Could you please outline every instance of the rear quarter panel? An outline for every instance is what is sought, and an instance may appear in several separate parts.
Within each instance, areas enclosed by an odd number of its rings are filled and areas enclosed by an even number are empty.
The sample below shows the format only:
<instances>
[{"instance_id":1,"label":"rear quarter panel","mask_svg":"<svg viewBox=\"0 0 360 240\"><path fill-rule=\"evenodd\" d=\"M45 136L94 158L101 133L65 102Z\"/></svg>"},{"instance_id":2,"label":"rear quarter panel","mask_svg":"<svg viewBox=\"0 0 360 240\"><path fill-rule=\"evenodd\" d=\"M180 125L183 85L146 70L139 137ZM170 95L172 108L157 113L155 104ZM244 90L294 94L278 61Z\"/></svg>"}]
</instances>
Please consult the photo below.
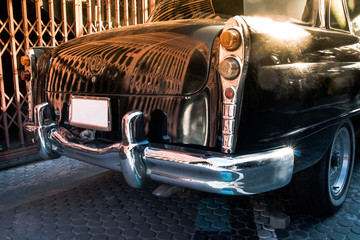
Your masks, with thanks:
<instances>
[{"instance_id":1,"label":"rear quarter panel","mask_svg":"<svg viewBox=\"0 0 360 240\"><path fill-rule=\"evenodd\" d=\"M358 115L360 103L359 98L359 78L360 74L358 38L348 33L330 30L323 30L311 27L254 18L245 18L250 28L252 42L250 60L250 66L245 85L242 115L237 150L241 152L247 149L253 150L278 144L292 146L297 154L295 171L305 168L320 160L330 145L334 133L343 119Z\"/></svg>"}]
</instances>

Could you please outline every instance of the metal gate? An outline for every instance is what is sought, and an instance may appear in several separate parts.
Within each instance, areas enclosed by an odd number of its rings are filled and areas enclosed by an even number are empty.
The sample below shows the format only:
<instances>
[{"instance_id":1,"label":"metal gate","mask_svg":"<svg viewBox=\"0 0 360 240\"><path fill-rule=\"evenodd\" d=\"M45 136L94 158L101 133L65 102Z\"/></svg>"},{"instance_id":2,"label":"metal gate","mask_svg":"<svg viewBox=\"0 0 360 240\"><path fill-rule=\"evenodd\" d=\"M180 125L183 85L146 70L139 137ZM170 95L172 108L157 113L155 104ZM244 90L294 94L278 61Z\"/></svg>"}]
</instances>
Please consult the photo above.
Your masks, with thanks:
<instances>
[{"instance_id":1,"label":"metal gate","mask_svg":"<svg viewBox=\"0 0 360 240\"><path fill-rule=\"evenodd\" d=\"M56 46L71 39L82 35L118 27L143 23L155 6L155 0L6 0L6 7L2 6L0 10L0 96L1 103L0 128L0 160L10 159L34 153L38 150L25 139L23 129L23 124L28 118L27 113L29 102L26 90L26 83L19 78L20 68L20 57L28 53L29 48L36 46Z\"/></svg>"}]
</instances>

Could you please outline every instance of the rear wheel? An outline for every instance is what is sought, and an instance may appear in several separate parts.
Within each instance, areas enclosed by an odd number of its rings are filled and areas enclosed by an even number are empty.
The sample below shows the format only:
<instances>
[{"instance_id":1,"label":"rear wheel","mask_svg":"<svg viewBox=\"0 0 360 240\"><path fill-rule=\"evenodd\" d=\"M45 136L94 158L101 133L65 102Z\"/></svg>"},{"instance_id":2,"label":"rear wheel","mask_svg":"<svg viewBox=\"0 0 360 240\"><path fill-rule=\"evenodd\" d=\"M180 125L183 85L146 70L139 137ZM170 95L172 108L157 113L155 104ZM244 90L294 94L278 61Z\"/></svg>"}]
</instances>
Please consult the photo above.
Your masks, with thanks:
<instances>
[{"instance_id":1,"label":"rear wheel","mask_svg":"<svg viewBox=\"0 0 360 240\"><path fill-rule=\"evenodd\" d=\"M352 126L347 126L350 124L345 124L338 130L335 136L331 149L330 148L327 170L328 189L329 199L331 201L331 205L335 208L342 205L345 200L351 178L354 161L354 155L353 151L354 147L354 138L352 134Z\"/></svg>"},{"instance_id":2,"label":"rear wheel","mask_svg":"<svg viewBox=\"0 0 360 240\"><path fill-rule=\"evenodd\" d=\"M355 139L353 126L350 120L347 120L340 125L335 134L331 145L327 153L319 163L307 170L300 172L294 179L294 183L293 190L297 199L300 199L299 204L307 209L322 215L327 215L339 209L344 202L349 188L354 164L355 146Z\"/></svg>"}]
</instances>

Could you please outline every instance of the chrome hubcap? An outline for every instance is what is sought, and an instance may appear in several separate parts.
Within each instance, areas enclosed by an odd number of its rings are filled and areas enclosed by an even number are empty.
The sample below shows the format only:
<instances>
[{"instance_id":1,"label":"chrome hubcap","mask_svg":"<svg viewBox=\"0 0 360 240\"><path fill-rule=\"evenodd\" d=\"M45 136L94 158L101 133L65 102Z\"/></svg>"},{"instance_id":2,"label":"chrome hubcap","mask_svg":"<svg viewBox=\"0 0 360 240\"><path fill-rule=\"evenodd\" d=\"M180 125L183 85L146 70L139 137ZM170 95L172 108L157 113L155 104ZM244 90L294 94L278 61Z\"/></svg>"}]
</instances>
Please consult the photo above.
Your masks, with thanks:
<instances>
[{"instance_id":1,"label":"chrome hubcap","mask_svg":"<svg viewBox=\"0 0 360 240\"><path fill-rule=\"evenodd\" d=\"M329 177L328 182L330 191L333 197L336 197L342 193L348 177L350 167L351 155L351 141L349 132L347 128L343 127L338 131L336 136L330 152L329 171Z\"/></svg>"}]
</instances>

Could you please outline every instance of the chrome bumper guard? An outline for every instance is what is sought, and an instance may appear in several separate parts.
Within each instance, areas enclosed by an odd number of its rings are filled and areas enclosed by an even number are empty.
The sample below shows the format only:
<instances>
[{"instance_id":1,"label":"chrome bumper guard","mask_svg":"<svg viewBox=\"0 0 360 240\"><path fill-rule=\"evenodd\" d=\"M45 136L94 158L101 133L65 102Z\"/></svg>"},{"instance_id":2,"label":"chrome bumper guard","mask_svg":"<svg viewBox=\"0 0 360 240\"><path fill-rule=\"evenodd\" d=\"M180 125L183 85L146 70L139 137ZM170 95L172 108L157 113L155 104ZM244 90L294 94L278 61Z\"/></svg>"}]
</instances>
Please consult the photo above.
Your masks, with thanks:
<instances>
[{"instance_id":1,"label":"chrome bumper guard","mask_svg":"<svg viewBox=\"0 0 360 240\"><path fill-rule=\"evenodd\" d=\"M127 183L134 188L140 188L150 179L157 181L202 191L232 195L245 195L261 193L279 188L289 183L293 174L294 156L293 150L287 147L248 155L231 155L191 148L180 147L164 144L153 144L146 141L144 132L142 111L128 112L122 119L123 142L100 148L75 141L76 137L66 129L57 125L52 121L48 102L35 107L34 116L34 122L30 122L25 125L26 133L33 142L38 144L40 153L43 158L48 159L63 155L117 171L121 171Z\"/></svg>"}]
</instances>

